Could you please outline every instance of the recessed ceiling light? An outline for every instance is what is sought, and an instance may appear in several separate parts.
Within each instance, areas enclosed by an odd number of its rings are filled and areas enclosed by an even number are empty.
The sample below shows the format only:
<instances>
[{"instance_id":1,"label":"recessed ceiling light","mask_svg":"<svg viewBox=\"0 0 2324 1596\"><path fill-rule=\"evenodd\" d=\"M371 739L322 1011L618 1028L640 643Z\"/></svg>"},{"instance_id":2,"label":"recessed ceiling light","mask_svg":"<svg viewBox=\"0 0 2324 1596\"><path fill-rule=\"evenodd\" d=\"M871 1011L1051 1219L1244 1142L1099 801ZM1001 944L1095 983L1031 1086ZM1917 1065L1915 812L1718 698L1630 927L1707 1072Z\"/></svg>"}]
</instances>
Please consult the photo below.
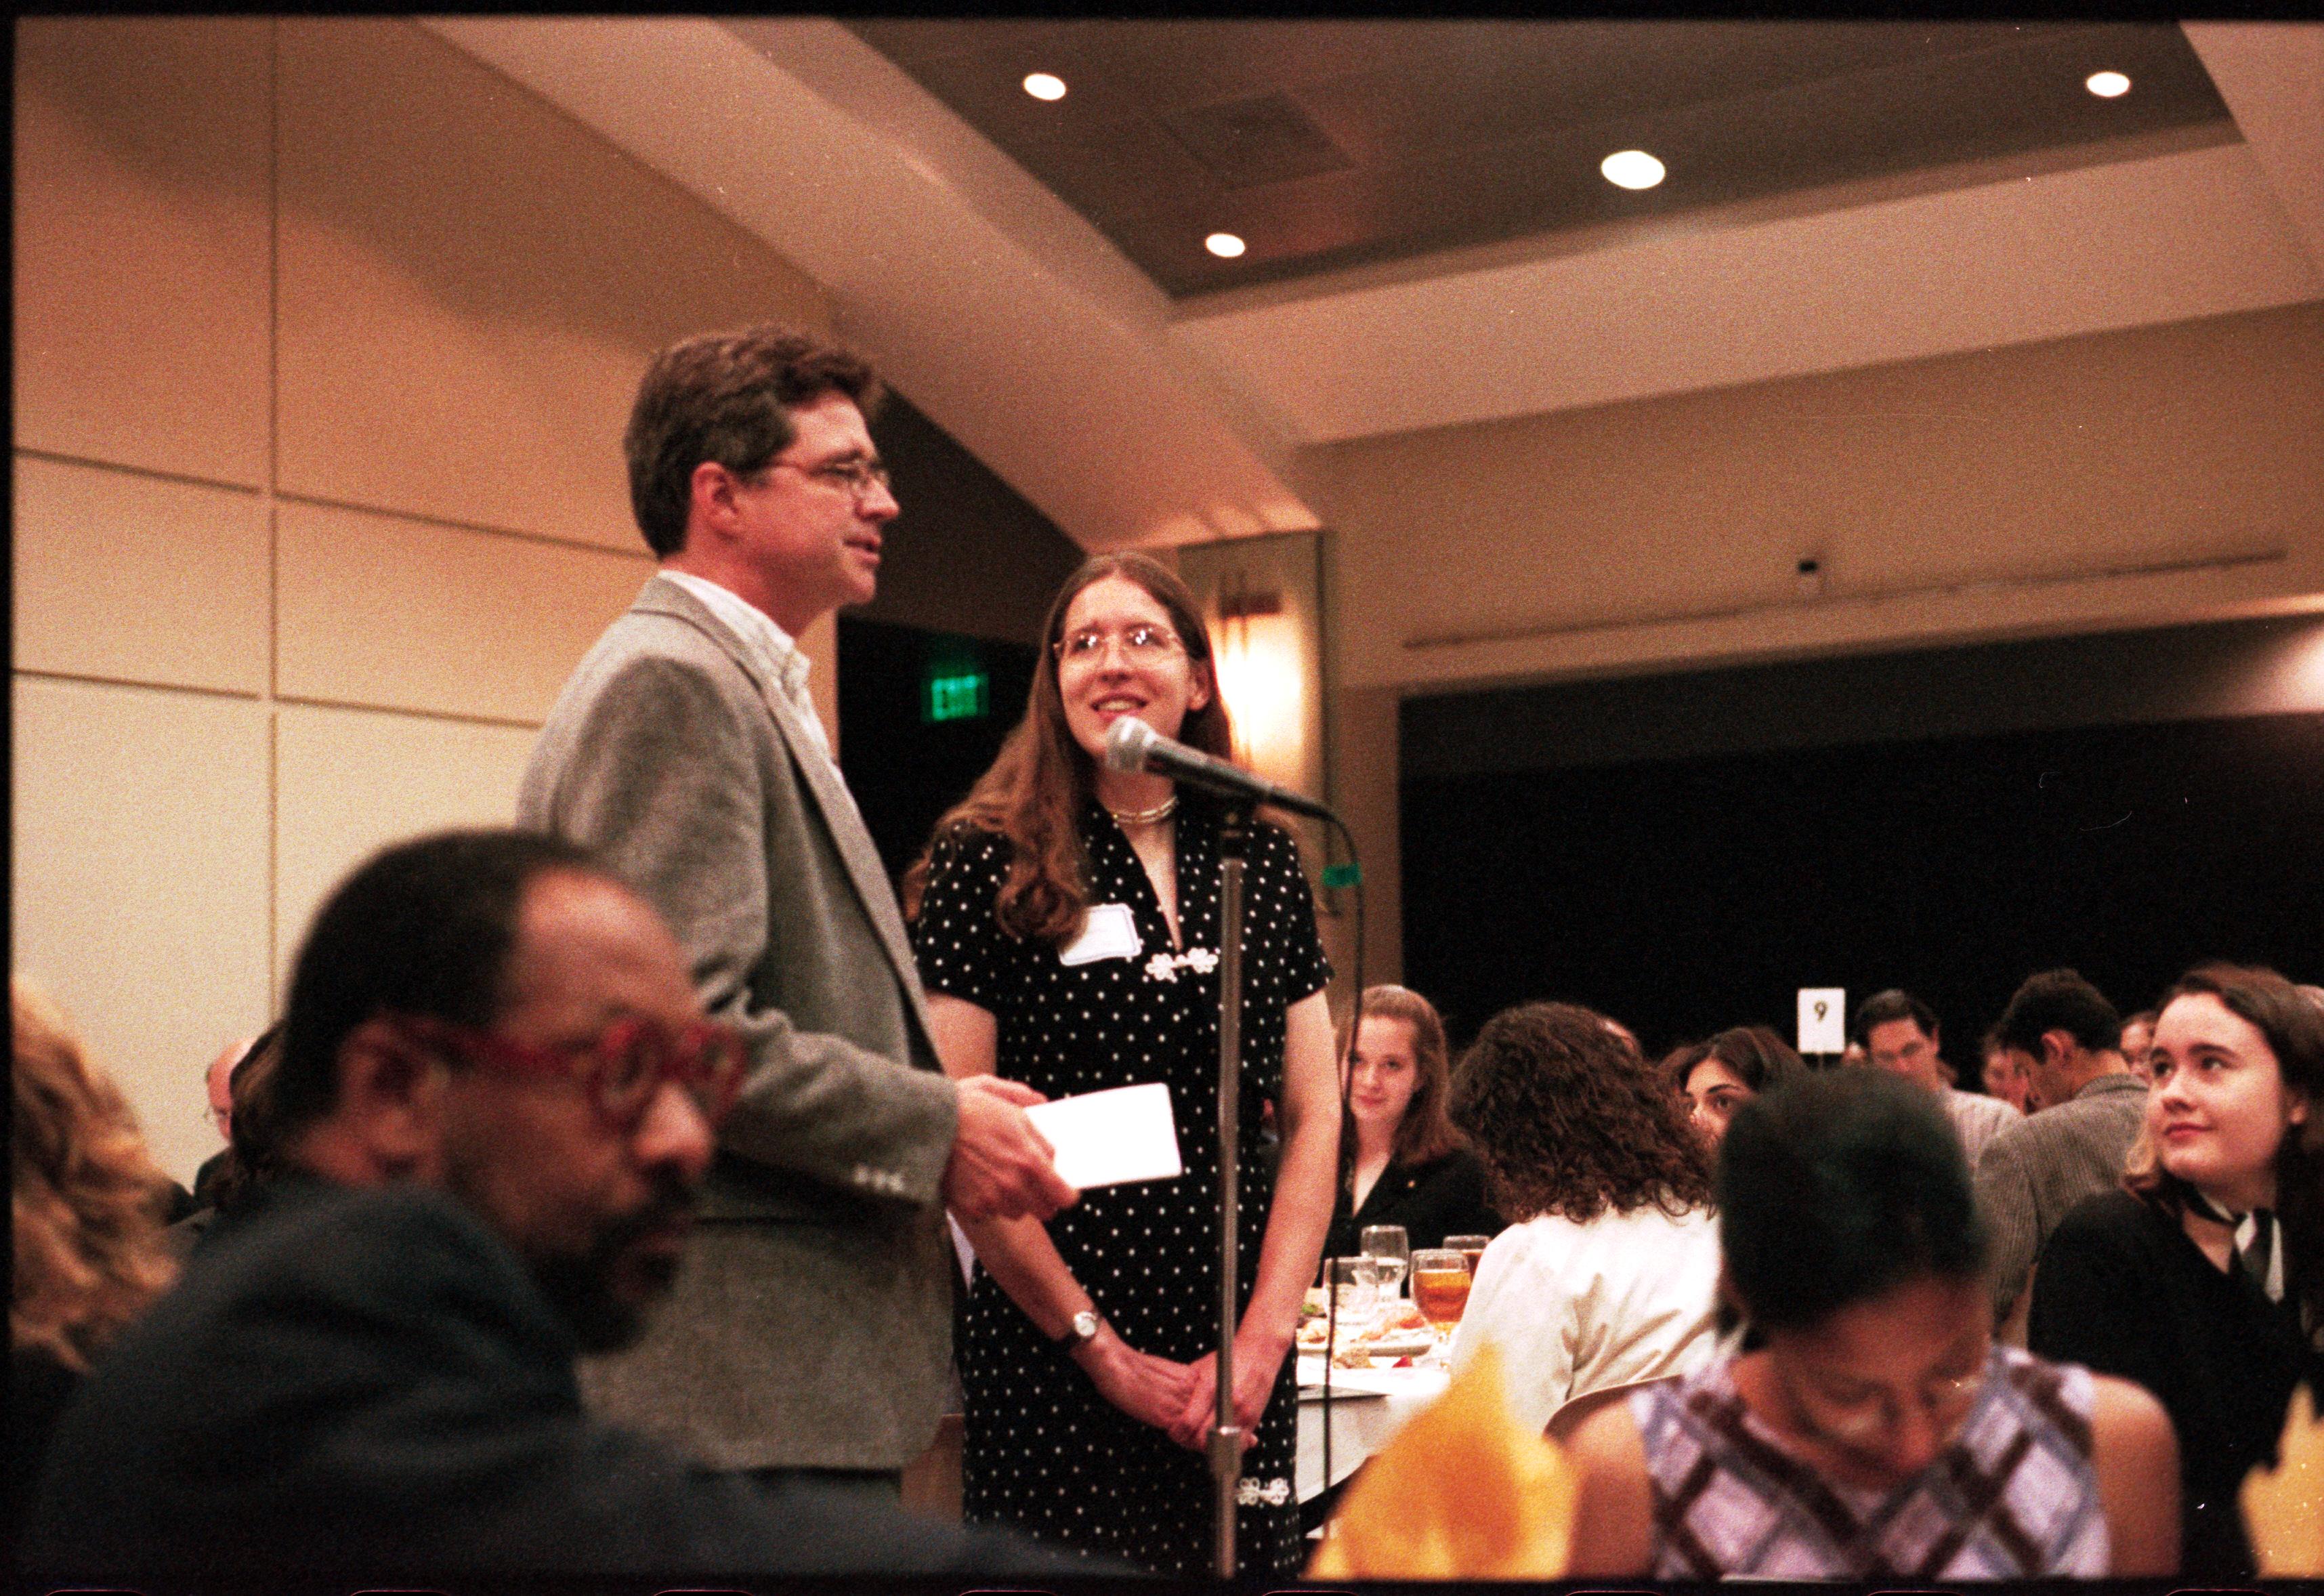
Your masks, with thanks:
<instances>
[{"instance_id":1,"label":"recessed ceiling light","mask_svg":"<svg viewBox=\"0 0 2324 1596\"><path fill-rule=\"evenodd\" d=\"M1245 254L1247 246L1243 238L1231 233L1216 232L1208 235L1204 241L1205 248L1215 256L1224 259L1238 258Z\"/></svg>"},{"instance_id":2,"label":"recessed ceiling light","mask_svg":"<svg viewBox=\"0 0 2324 1596\"><path fill-rule=\"evenodd\" d=\"M1652 188L1664 180L1667 171L1663 162L1647 152L1637 150L1625 150L1609 155L1600 163L1601 173L1609 181L1627 189L1640 190Z\"/></svg>"},{"instance_id":3,"label":"recessed ceiling light","mask_svg":"<svg viewBox=\"0 0 2324 1596\"><path fill-rule=\"evenodd\" d=\"M1043 101L1055 101L1064 98L1067 92L1067 87L1062 78L1047 72L1036 72L1027 76L1022 82L1023 89L1031 97Z\"/></svg>"},{"instance_id":4,"label":"recessed ceiling light","mask_svg":"<svg viewBox=\"0 0 2324 1596\"><path fill-rule=\"evenodd\" d=\"M2112 70L2101 70L2091 75L2086 80L2086 88L2096 97L2109 98L2117 97L2126 93L2131 87L2131 80L2122 72Z\"/></svg>"}]
</instances>

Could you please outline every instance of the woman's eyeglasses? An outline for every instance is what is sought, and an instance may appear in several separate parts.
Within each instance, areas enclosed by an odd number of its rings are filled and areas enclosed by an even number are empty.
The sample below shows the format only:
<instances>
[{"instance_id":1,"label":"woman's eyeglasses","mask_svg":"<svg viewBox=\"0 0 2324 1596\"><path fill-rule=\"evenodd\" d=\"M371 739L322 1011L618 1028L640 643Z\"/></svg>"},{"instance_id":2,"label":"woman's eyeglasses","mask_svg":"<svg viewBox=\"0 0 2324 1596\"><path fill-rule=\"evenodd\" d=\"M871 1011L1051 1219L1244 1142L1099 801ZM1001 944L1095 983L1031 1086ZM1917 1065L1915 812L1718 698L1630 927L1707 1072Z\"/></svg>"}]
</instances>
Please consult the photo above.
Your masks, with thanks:
<instances>
[{"instance_id":1,"label":"woman's eyeglasses","mask_svg":"<svg viewBox=\"0 0 2324 1596\"><path fill-rule=\"evenodd\" d=\"M1052 649L1062 666L1090 666L1103 658L1110 644L1119 642L1123 657L1132 665L1157 665L1182 651L1181 639L1169 628L1154 623L1138 623L1116 632L1091 628L1071 632L1057 640Z\"/></svg>"}]
</instances>

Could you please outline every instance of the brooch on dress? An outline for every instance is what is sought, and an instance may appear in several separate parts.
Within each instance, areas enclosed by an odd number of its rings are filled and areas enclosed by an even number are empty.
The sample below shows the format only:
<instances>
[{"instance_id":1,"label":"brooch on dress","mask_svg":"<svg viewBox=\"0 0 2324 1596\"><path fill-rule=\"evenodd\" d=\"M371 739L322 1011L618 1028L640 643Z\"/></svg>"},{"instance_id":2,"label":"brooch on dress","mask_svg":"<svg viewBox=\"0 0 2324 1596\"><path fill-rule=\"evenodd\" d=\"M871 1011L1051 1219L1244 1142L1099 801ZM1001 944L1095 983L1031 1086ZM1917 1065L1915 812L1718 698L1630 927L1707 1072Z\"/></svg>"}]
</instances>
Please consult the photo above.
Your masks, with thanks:
<instances>
[{"instance_id":1,"label":"brooch on dress","mask_svg":"<svg viewBox=\"0 0 2324 1596\"><path fill-rule=\"evenodd\" d=\"M1245 1477L1237 1483L1237 1502L1240 1507L1251 1507L1263 1504L1279 1508L1290 1500L1292 1489L1289 1481L1279 1478L1263 1482Z\"/></svg>"},{"instance_id":2,"label":"brooch on dress","mask_svg":"<svg viewBox=\"0 0 2324 1596\"><path fill-rule=\"evenodd\" d=\"M1216 968L1220 958L1215 951L1202 947L1192 947L1182 953L1157 952L1146 963L1145 973L1147 979L1175 982L1181 969L1190 970L1198 974L1207 974Z\"/></svg>"}]
</instances>

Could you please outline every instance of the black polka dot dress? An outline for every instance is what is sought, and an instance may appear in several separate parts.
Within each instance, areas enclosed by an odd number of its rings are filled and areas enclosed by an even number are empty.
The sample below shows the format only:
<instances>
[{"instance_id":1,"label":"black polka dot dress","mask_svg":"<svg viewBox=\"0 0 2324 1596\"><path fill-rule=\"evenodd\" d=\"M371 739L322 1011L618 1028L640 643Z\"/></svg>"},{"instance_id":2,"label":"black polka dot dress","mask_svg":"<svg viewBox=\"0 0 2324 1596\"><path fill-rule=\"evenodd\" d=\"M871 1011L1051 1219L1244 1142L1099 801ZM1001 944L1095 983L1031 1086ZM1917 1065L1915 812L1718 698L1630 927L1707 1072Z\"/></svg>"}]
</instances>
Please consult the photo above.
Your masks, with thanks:
<instances>
[{"instance_id":1,"label":"black polka dot dress","mask_svg":"<svg viewBox=\"0 0 2324 1596\"><path fill-rule=\"evenodd\" d=\"M1125 1342L1140 1351L1189 1362L1216 1347L1219 870L1217 811L1187 795L1176 819L1181 947L1174 947L1156 894L1130 843L1102 808L1092 802L1081 819L1093 903L1129 906L1141 946L1134 955L1067 965L1054 944L1012 939L996 923L995 902L1010 861L1006 841L982 832L939 840L915 936L926 986L984 1008L996 1017L998 1072L1055 1098L1151 1081L1167 1084L1186 1173L1176 1179L1092 1189L1047 1227L1064 1260ZM982 1269L967 1303L959 1354L966 1406L964 1479L965 1516L1170 1573L1201 1577L1214 1567L1213 1484L1205 1458L1115 1408ZM1248 1303L1272 1195L1272 1175L1258 1149L1261 1102L1281 1093L1286 1010L1330 978L1295 843L1279 828L1257 826L1247 850L1238 1285ZM1296 1439L1295 1360L1287 1355L1244 1466L1237 1543L1244 1573L1292 1573L1301 1563L1294 1481Z\"/></svg>"}]
</instances>

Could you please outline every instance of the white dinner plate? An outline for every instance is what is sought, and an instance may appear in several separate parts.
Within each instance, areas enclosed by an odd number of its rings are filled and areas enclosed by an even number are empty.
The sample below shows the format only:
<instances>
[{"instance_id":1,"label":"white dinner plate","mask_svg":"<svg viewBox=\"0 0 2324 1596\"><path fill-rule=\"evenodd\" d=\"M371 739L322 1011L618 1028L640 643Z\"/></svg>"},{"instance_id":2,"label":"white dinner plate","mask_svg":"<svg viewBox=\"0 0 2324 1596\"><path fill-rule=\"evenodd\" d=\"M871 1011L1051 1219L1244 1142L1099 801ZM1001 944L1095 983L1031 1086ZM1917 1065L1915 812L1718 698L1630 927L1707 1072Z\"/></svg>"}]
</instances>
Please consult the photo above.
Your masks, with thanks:
<instances>
[{"instance_id":1,"label":"white dinner plate","mask_svg":"<svg viewBox=\"0 0 2324 1596\"><path fill-rule=\"evenodd\" d=\"M1406 1331L1384 1336L1370 1343L1369 1349L1375 1357L1390 1358L1422 1355L1434 1344L1433 1336L1425 1331Z\"/></svg>"}]
</instances>

